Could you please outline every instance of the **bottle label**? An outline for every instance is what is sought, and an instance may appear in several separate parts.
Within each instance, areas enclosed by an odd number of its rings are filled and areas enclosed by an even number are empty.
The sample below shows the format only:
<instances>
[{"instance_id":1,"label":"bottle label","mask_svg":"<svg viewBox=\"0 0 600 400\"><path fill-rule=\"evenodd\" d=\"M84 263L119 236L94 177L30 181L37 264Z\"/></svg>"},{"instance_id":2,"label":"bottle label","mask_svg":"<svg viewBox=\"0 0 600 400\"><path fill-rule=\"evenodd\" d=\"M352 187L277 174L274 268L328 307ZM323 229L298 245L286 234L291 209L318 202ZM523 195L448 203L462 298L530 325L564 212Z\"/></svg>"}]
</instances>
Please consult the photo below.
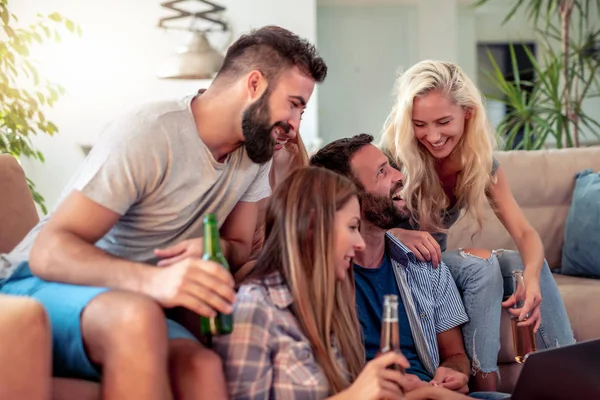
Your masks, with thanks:
<instances>
[{"instance_id":1,"label":"bottle label","mask_svg":"<svg viewBox=\"0 0 600 400\"><path fill-rule=\"evenodd\" d=\"M216 326L216 318L210 318L209 321L210 331L212 335L218 335L219 333L219 332Z\"/></svg>"}]
</instances>

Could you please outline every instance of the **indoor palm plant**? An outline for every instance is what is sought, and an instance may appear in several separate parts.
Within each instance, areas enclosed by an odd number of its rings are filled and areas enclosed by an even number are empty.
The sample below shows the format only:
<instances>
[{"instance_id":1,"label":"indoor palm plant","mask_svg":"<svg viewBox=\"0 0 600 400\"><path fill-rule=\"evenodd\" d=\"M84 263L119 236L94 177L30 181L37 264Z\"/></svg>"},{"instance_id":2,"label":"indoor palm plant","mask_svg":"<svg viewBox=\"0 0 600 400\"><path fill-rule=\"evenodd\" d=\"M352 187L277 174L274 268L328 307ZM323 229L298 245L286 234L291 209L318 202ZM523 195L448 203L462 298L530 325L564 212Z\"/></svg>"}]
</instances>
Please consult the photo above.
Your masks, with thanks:
<instances>
[{"instance_id":1,"label":"indoor palm plant","mask_svg":"<svg viewBox=\"0 0 600 400\"><path fill-rule=\"evenodd\" d=\"M497 128L499 134L503 137L507 148L540 149L552 141L559 148L580 146L582 126L595 136L600 137L600 124L598 120L584 111L582 104L587 99L600 96L600 0L514 0L504 21L510 20L518 11L524 11L539 34L538 58L524 45L524 50L534 69L534 80L521 80L514 47L510 46L512 73L510 79L505 76L489 52L494 70L488 73L492 83L502 95L494 99L504 103L509 110ZM491 0L478 0L475 5L480 6Z\"/></svg>"},{"instance_id":2,"label":"indoor palm plant","mask_svg":"<svg viewBox=\"0 0 600 400\"><path fill-rule=\"evenodd\" d=\"M64 29L80 34L80 28L71 21L56 13L45 16L38 15L37 22L26 27L16 27L18 20L16 16L10 12L8 0L0 0L0 153L9 153L18 159L23 156L33 158L43 162L44 158L42 153L34 148L31 137L40 133L54 135L58 129L52 122L47 120L44 114L45 107L52 107L64 90L60 86L42 79L30 54L32 47L47 40L60 40L60 32ZM33 198L45 214L47 212L43 197L36 190L32 181L27 179Z\"/></svg>"}]
</instances>

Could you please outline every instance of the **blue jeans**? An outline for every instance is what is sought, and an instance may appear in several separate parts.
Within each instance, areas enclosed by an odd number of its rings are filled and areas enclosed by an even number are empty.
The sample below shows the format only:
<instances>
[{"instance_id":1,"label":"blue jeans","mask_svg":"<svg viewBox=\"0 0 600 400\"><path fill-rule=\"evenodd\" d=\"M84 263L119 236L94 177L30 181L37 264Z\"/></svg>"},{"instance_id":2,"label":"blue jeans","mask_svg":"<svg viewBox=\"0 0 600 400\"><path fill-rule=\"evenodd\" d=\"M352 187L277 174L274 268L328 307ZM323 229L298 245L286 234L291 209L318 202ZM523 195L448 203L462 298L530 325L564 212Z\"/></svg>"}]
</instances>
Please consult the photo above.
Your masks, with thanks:
<instances>
[{"instance_id":1,"label":"blue jeans","mask_svg":"<svg viewBox=\"0 0 600 400\"><path fill-rule=\"evenodd\" d=\"M474 398L488 400L498 400L507 399L511 397L511 395L509 394L497 392L477 392L469 394L469 397Z\"/></svg>"},{"instance_id":2,"label":"blue jeans","mask_svg":"<svg viewBox=\"0 0 600 400\"><path fill-rule=\"evenodd\" d=\"M463 299L464 305L470 321L461 328L467 353L472 363L472 374L482 371L484 373L498 372L497 360L500 347L500 324L502 308L501 303L503 297L512 295L512 271L516 269L524 270L520 255L517 251L503 250L493 251L491 257L484 259L459 250L443 253L443 260L449 268ZM554 279L545 260L540 279L540 287L543 300L541 304L541 324L537 334L538 349L544 349L573 344L575 341L566 310Z\"/></svg>"}]
</instances>

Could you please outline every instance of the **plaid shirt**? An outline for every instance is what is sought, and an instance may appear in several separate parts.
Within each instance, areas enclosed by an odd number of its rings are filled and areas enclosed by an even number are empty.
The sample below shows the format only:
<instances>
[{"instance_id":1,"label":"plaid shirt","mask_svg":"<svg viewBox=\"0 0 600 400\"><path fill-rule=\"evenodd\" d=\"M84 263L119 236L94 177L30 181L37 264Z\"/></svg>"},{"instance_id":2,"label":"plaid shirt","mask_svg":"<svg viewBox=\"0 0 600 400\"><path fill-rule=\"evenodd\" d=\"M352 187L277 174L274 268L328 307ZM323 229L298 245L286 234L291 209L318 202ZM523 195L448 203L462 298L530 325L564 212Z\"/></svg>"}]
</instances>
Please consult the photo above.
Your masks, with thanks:
<instances>
[{"instance_id":1,"label":"plaid shirt","mask_svg":"<svg viewBox=\"0 0 600 400\"><path fill-rule=\"evenodd\" d=\"M231 334L213 339L213 349L218 352L224 361L230 399L324 399L330 394L329 386L325 375L315 359L311 347L290 307L293 301L292 294L281 276L278 272L267 277L260 282L247 284L240 287L234 309L234 329ZM345 363L336 348L332 349L339 362L345 369Z\"/></svg>"}]
</instances>

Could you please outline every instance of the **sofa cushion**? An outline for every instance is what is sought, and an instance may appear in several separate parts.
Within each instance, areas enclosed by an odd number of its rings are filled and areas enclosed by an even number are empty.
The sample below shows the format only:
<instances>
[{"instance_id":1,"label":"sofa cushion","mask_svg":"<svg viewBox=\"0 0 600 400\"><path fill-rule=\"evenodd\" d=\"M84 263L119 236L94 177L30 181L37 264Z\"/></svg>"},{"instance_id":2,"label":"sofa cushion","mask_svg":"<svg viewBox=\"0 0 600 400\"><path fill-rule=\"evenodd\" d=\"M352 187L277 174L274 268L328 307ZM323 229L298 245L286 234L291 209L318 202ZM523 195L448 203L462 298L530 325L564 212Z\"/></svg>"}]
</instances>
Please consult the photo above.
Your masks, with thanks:
<instances>
[{"instance_id":1,"label":"sofa cushion","mask_svg":"<svg viewBox=\"0 0 600 400\"><path fill-rule=\"evenodd\" d=\"M581 341L600 338L600 312L598 309L598 303L600 300L600 280L554 274L554 277L565 305L574 334L576 340Z\"/></svg>"},{"instance_id":2,"label":"sofa cushion","mask_svg":"<svg viewBox=\"0 0 600 400\"><path fill-rule=\"evenodd\" d=\"M573 177L577 172L589 167L596 171L600 170L600 147L595 147L564 149L554 149L531 151L514 150L497 152L495 156L505 174L517 202L528 220L540 236L544 245L546 258L551 268L560 267L565 224L571 201L574 183ZM516 250L516 245L503 225L496 217L490 207L486 203L483 225L483 230L479 231L477 224L470 216L461 219L455 226L450 229L448 241L448 250L453 250L460 247L494 249L504 248Z\"/></svg>"},{"instance_id":3,"label":"sofa cushion","mask_svg":"<svg viewBox=\"0 0 600 400\"><path fill-rule=\"evenodd\" d=\"M577 174L575 178L575 187L572 201L566 223L562 259L562 266L561 273L569 275L593 277L600 278L600 173L595 173L590 169L586 169Z\"/></svg>"}]
</instances>

